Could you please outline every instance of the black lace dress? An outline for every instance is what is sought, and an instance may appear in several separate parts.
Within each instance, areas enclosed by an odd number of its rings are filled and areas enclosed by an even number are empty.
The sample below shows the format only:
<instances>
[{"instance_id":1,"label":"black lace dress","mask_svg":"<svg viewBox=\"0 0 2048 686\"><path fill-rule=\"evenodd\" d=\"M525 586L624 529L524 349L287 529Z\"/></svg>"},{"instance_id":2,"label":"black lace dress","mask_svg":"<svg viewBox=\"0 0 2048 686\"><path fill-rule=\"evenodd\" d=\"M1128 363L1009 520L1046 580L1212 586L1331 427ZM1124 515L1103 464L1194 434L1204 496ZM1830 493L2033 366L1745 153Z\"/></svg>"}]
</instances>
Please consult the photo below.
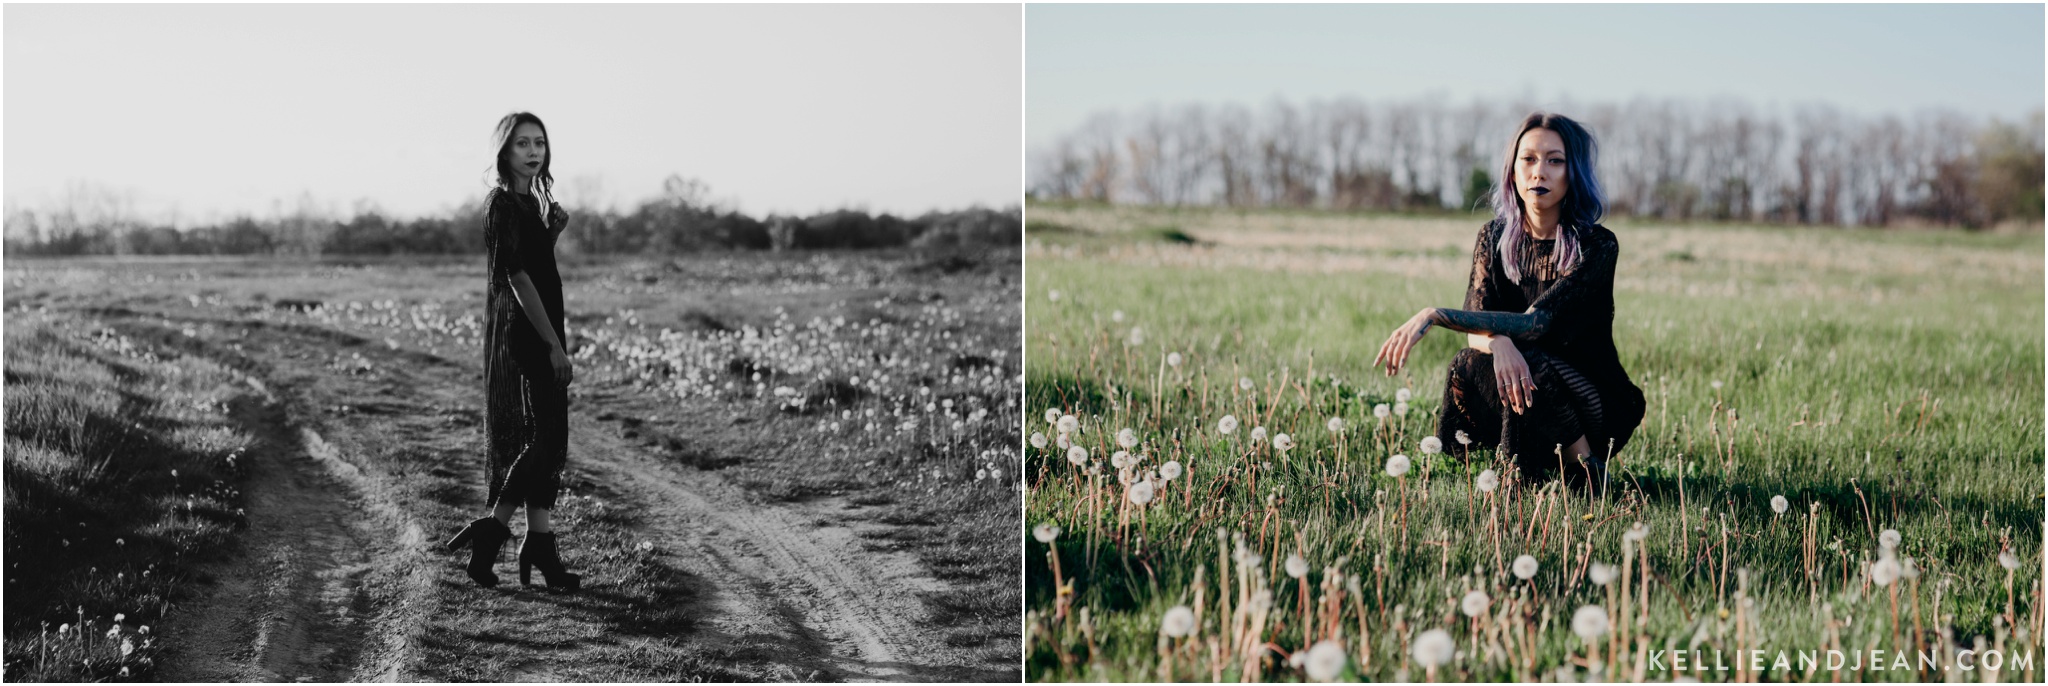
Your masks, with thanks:
<instances>
[{"instance_id":1,"label":"black lace dress","mask_svg":"<svg viewBox=\"0 0 2048 686\"><path fill-rule=\"evenodd\" d=\"M551 349L519 304L509 277L523 271L533 282L557 339L566 343L562 286L554 254L555 241L566 217L557 211L544 223L539 200L533 195L493 189L487 201L486 236L489 275L485 329L486 420L488 507L495 507L503 497L530 508L553 508L566 458L567 434L567 387L557 382L549 357Z\"/></svg>"},{"instance_id":2,"label":"black lace dress","mask_svg":"<svg viewBox=\"0 0 2048 686\"><path fill-rule=\"evenodd\" d=\"M1505 223L1495 220L1480 231L1473 252L1474 264L1463 310L1442 310L1433 323L1455 330L1509 337L1526 360L1538 391L1523 415L1503 407L1494 376L1492 355L1463 346L1450 363L1437 436L1447 450L1460 454L1483 446L1513 457L1524 472L1533 474L1558 467L1558 450L1584 435L1594 455L1603 460L1622 451L1642 419L1646 402L1620 362L1613 340L1613 280L1619 245L1613 233L1601 226L1562 229L1576 232L1581 258L1569 273L1555 274L1556 240L1525 240L1521 280L1510 281L1496 252ZM1455 440L1459 432L1465 433L1471 446Z\"/></svg>"}]
</instances>

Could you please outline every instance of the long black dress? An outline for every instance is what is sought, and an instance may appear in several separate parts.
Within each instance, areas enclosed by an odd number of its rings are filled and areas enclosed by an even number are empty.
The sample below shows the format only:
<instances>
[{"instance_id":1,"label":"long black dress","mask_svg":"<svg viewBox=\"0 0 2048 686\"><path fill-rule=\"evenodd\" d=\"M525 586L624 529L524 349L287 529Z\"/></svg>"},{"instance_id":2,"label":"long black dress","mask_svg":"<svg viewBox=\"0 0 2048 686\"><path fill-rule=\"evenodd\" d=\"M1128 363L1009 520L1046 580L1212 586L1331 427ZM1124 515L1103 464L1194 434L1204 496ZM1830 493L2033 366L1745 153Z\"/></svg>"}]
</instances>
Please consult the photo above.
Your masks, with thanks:
<instances>
[{"instance_id":1,"label":"long black dress","mask_svg":"<svg viewBox=\"0 0 2048 686\"><path fill-rule=\"evenodd\" d=\"M1613 233L1600 225L1562 229L1576 231L1582 258L1569 273L1558 275L1552 258L1556 240L1523 240L1527 266L1518 282L1508 279L1497 251L1504 223L1496 219L1479 232L1473 252L1474 265L1463 310L1440 310L1435 323L1449 328L1508 336L1526 360L1537 387L1534 400L1522 415L1503 408L1493 372L1492 355L1462 347L1450 364L1437 435L1448 450L1461 451L1456 433L1464 431L1475 447L1491 447L1515 458L1523 472L1533 474L1558 466L1557 446L1569 447L1582 434L1596 457L1604 460L1624 449L1643 416L1646 400L1619 361L1612 334L1614 310L1613 281L1619 245Z\"/></svg>"},{"instance_id":2,"label":"long black dress","mask_svg":"<svg viewBox=\"0 0 2048 686\"><path fill-rule=\"evenodd\" d=\"M509 277L523 271L533 283L558 341L566 342L561 281L554 256L555 239L565 216L557 211L544 224L539 200L533 195L493 189L487 201L486 236L489 275L485 351L488 507L496 507L502 497L529 508L553 508L566 458L567 434L567 387L557 382L549 358L550 346L533 326L517 299Z\"/></svg>"}]
</instances>

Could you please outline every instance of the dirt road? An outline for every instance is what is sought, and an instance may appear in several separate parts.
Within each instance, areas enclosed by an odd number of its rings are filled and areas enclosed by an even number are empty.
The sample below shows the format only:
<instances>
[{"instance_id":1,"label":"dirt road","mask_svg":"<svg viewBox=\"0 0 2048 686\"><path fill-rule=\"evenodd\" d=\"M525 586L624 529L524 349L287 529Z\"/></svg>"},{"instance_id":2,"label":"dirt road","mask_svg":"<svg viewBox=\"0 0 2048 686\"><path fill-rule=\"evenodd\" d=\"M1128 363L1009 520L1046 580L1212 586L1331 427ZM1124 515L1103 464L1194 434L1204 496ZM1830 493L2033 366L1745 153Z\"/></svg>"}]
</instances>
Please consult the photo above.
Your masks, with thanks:
<instances>
[{"instance_id":1,"label":"dirt road","mask_svg":"<svg viewBox=\"0 0 2048 686\"><path fill-rule=\"evenodd\" d=\"M162 673L168 680L584 680L1015 681L1015 636L962 639L957 622L936 622L919 598L949 585L891 542L904 527L853 497L768 502L718 472L692 468L638 439L644 399L597 395L572 403L570 487L556 513L567 565L585 575L582 593L558 594L518 586L512 544L501 558L499 589L476 589L460 572L461 555L440 550L439 542L482 508L481 392L478 366L309 325L227 314L109 309L99 314L107 324L217 359L247 375L251 390L230 409L261 441L247 486L249 527L238 555L211 568L212 584L160 632L176 646ZM747 431L745 420L698 407L666 421L718 425L717 431Z\"/></svg>"}]
</instances>

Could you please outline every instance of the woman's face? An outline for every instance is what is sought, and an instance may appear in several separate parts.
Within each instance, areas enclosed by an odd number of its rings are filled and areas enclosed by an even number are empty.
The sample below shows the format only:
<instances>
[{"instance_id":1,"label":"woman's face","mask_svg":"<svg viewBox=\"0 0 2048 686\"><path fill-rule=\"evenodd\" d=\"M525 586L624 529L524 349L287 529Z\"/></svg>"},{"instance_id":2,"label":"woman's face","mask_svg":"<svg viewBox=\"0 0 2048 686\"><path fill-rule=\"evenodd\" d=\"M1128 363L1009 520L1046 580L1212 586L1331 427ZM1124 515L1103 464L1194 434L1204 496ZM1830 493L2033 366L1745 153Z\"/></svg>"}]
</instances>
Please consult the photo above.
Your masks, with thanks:
<instances>
[{"instance_id":1,"label":"woman's face","mask_svg":"<svg viewBox=\"0 0 2048 686\"><path fill-rule=\"evenodd\" d=\"M1569 180L1563 141L1556 132L1543 128L1534 128L1524 133L1519 141L1514 168L1517 190L1526 207L1546 212L1554 210L1564 199L1569 187Z\"/></svg>"},{"instance_id":2,"label":"woman's face","mask_svg":"<svg viewBox=\"0 0 2048 686\"><path fill-rule=\"evenodd\" d=\"M535 123L527 122L516 126L505 154L510 166L518 177L519 188L527 187L548 159L547 142L542 128Z\"/></svg>"}]
</instances>

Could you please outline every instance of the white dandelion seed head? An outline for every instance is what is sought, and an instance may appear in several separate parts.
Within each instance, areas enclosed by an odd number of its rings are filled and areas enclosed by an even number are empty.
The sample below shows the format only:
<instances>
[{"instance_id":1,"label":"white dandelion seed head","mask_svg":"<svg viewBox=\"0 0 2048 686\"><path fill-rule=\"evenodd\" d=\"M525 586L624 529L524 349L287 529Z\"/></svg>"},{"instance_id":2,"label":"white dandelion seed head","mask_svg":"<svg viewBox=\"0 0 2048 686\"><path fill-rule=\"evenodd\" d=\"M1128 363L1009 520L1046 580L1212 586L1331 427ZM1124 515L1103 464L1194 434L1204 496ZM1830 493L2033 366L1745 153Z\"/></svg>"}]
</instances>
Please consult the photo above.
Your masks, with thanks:
<instances>
[{"instance_id":1,"label":"white dandelion seed head","mask_svg":"<svg viewBox=\"0 0 2048 686\"><path fill-rule=\"evenodd\" d=\"M1163 480L1170 481L1175 479L1182 475L1183 471L1182 465L1177 461L1169 461L1160 467L1159 471L1160 475Z\"/></svg>"},{"instance_id":2,"label":"white dandelion seed head","mask_svg":"<svg viewBox=\"0 0 2048 686\"><path fill-rule=\"evenodd\" d=\"M1470 445L1472 441L1468 434L1462 430L1456 430L1454 436L1454 437L1460 445Z\"/></svg>"},{"instance_id":3,"label":"white dandelion seed head","mask_svg":"<svg viewBox=\"0 0 2048 686\"><path fill-rule=\"evenodd\" d=\"M1043 449L1048 445L1048 440L1042 432L1033 432L1030 437L1030 444L1037 449Z\"/></svg>"},{"instance_id":4,"label":"white dandelion seed head","mask_svg":"<svg viewBox=\"0 0 2048 686\"><path fill-rule=\"evenodd\" d=\"M1195 617L1193 612L1189 607L1182 605L1176 605L1168 610L1162 618L1160 626L1161 633L1169 637L1178 638L1185 637L1191 634L1195 627Z\"/></svg>"},{"instance_id":5,"label":"white dandelion seed head","mask_svg":"<svg viewBox=\"0 0 2048 686\"><path fill-rule=\"evenodd\" d=\"M1491 598L1482 590L1474 590L1467 593L1460 602L1460 611L1469 618L1475 618L1485 613L1490 606Z\"/></svg>"},{"instance_id":6,"label":"white dandelion seed head","mask_svg":"<svg viewBox=\"0 0 2048 686\"><path fill-rule=\"evenodd\" d=\"M1132 482L1127 488L1127 496L1131 503L1141 506L1146 505L1154 495L1153 486L1150 481L1138 480Z\"/></svg>"},{"instance_id":7,"label":"white dandelion seed head","mask_svg":"<svg viewBox=\"0 0 2048 686\"><path fill-rule=\"evenodd\" d=\"M1218 421L1218 429L1221 434L1227 435L1231 434L1238 428L1239 424L1238 420L1232 415L1226 415Z\"/></svg>"},{"instance_id":8,"label":"white dandelion seed head","mask_svg":"<svg viewBox=\"0 0 2048 686\"><path fill-rule=\"evenodd\" d=\"M1901 576L1906 579L1916 579L1919 575L1919 569L1916 562L1913 558L1908 557L1901 560Z\"/></svg>"},{"instance_id":9,"label":"white dandelion seed head","mask_svg":"<svg viewBox=\"0 0 2048 686\"><path fill-rule=\"evenodd\" d=\"M120 652L123 657L127 657L133 653L135 649L135 645L131 639L123 638L120 648ZM128 670L125 666L122 670L125 676Z\"/></svg>"},{"instance_id":10,"label":"white dandelion seed head","mask_svg":"<svg viewBox=\"0 0 2048 686\"><path fill-rule=\"evenodd\" d=\"M1609 629L1609 622L1608 615L1605 609L1597 605L1586 605L1581 607L1574 613L1571 624L1572 631L1583 640L1590 641L1607 633Z\"/></svg>"},{"instance_id":11,"label":"white dandelion seed head","mask_svg":"<svg viewBox=\"0 0 2048 686\"><path fill-rule=\"evenodd\" d=\"M1397 402L1407 402L1412 398L1411 390L1407 388L1399 388L1394 395Z\"/></svg>"},{"instance_id":12,"label":"white dandelion seed head","mask_svg":"<svg viewBox=\"0 0 2048 686\"><path fill-rule=\"evenodd\" d=\"M1061 297L1060 291L1054 289L1049 291L1048 295L1050 302L1058 302Z\"/></svg>"},{"instance_id":13,"label":"white dandelion seed head","mask_svg":"<svg viewBox=\"0 0 2048 686\"><path fill-rule=\"evenodd\" d=\"M1902 540L1902 536L1897 530L1888 528L1879 533L1879 540L1880 544L1883 548L1890 549L1896 549Z\"/></svg>"},{"instance_id":14,"label":"white dandelion seed head","mask_svg":"<svg viewBox=\"0 0 2048 686\"><path fill-rule=\"evenodd\" d=\"M1518 578L1524 580L1531 579L1539 571L1539 563L1533 556L1525 554L1516 558L1512 564L1512 572Z\"/></svg>"},{"instance_id":15,"label":"white dandelion seed head","mask_svg":"<svg viewBox=\"0 0 2048 686\"><path fill-rule=\"evenodd\" d=\"M1289 660L1290 667L1294 669L1305 669L1307 662L1307 651L1297 651L1290 655Z\"/></svg>"},{"instance_id":16,"label":"white dandelion seed head","mask_svg":"<svg viewBox=\"0 0 2048 686\"><path fill-rule=\"evenodd\" d=\"M2015 571L2019 568L2020 564L2019 558L2010 551L2001 551L1998 557L1998 561L2001 567L2009 571Z\"/></svg>"},{"instance_id":17,"label":"white dandelion seed head","mask_svg":"<svg viewBox=\"0 0 2048 686\"><path fill-rule=\"evenodd\" d=\"M1075 445L1071 441L1068 434L1060 433L1054 439L1056 447L1062 451L1067 450Z\"/></svg>"},{"instance_id":18,"label":"white dandelion seed head","mask_svg":"<svg viewBox=\"0 0 2048 686\"><path fill-rule=\"evenodd\" d=\"M1714 380L1709 384L1713 389L1718 390L1723 387L1723 382L1719 380Z\"/></svg>"},{"instance_id":19,"label":"white dandelion seed head","mask_svg":"<svg viewBox=\"0 0 2048 686\"><path fill-rule=\"evenodd\" d=\"M1166 359L1167 364L1171 367L1178 367L1182 364L1183 358L1179 352L1175 351L1176 352L1169 352Z\"/></svg>"},{"instance_id":20,"label":"white dandelion seed head","mask_svg":"<svg viewBox=\"0 0 2048 686\"><path fill-rule=\"evenodd\" d=\"M1254 386L1254 381L1249 377L1241 377L1238 383L1240 389L1246 391L1252 390Z\"/></svg>"},{"instance_id":21,"label":"white dandelion seed head","mask_svg":"<svg viewBox=\"0 0 2048 686\"><path fill-rule=\"evenodd\" d=\"M1077 466L1081 466L1087 464L1089 454L1087 448L1083 446L1075 445L1069 447L1067 451L1067 458L1069 462Z\"/></svg>"},{"instance_id":22,"label":"white dandelion seed head","mask_svg":"<svg viewBox=\"0 0 2048 686\"><path fill-rule=\"evenodd\" d=\"M1033 530L1033 535L1035 539L1042 543L1050 544L1059 537L1062 531L1058 525L1048 522L1037 525Z\"/></svg>"},{"instance_id":23,"label":"white dandelion seed head","mask_svg":"<svg viewBox=\"0 0 2048 686\"><path fill-rule=\"evenodd\" d=\"M1410 459L1404 455L1397 454L1390 457L1385 464L1385 471L1388 476L1398 478L1405 476L1409 471L1412 465Z\"/></svg>"},{"instance_id":24,"label":"white dandelion seed head","mask_svg":"<svg viewBox=\"0 0 2048 686\"><path fill-rule=\"evenodd\" d=\"M1487 469L1481 472L1475 479L1475 487L1483 493L1491 493L1495 491L1499 484L1499 475L1495 470Z\"/></svg>"},{"instance_id":25,"label":"white dandelion seed head","mask_svg":"<svg viewBox=\"0 0 2048 686\"><path fill-rule=\"evenodd\" d=\"M1117 444L1127 449L1136 447L1139 443L1139 438L1135 431L1129 428L1123 428L1118 431L1116 435L1116 440Z\"/></svg>"},{"instance_id":26,"label":"white dandelion seed head","mask_svg":"<svg viewBox=\"0 0 2048 686\"><path fill-rule=\"evenodd\" d=\"M1442 453L1442 442L1437 436L1425 436L1419 443L1419 448L1421 453L1427 455Z\"/></svg>"},{"instance_id":27,"label":"white dandelion seed head","mask_svg":"<svg viewBox=\"0 0 2048 686\"><path fill-rule=\"evenodd\" d=\"M1774 495L1770 501L1770 508L1777 514L1785 514L1789 509L1789 502L1783 495Z\"/></svg>"},{"instance_id":28,"label":"white dandelion seed head","mask_svg":"<svg viewBox=\"0 0 2048 686\"><path fill-rule=\"evenodd\" d=\"M1327 432L1334 433L1340 433L1344 427L1344 423L1341 417L1333 417L1328 418L1326 425Z\"/></svg>"},{"instance_id":29,"label":"white dandelion seed head","mask_svg":"<svg viewBox=\"0 0 2048 686\"><path fill-rule=\"evenodd\" d=\"M1264 427L1254 427L1251 432L1249 438L1255 443L1264 442L1269 434Z\"/></svg>"},{"instance_id":30,"label":"white dandelion seed head","mask_svg":"<svg viewBox=\"0 0 2048 686\"><path fill-rule=\"evenodd\" d=\"M1408 402L1397 401L1393 406L1392 411L1395 416L1405 417L1409 408Z\"/></svg>"},{"instance_id":31,"label":"white dandelion seed head","mask_svg":"<svg viewBox=\"0 0 2048 686\"><path fill-rule=\"evenodd\" d=\"M1391 414L1391 409L1389 405L1382 403L1374 406L1373 413L1376 418L1383 419L1388 418Z\"/></svg>"},{"instance_id":32,"label":"white dandelion seed head","mask_svg":"<svg viewBox=\"0 0 2048 686\"><path fill-rule=\"evenodd\" d=\"M1589 578L1595 585L1604 586L1612 582L1618 576L1618 571L1615 566L1597 562L1593 562L1589 570Z\"/></svg>"},{"instance_id":33,"label":"white dandelion seed head","mask_svg":"<svg viewBox=\"0 0 2048 686\"><path fill-rule=\"evenodd\" d=\"M1270 589L1261 589L1253 593L1251 607L1254 612L1266 612L1271 610L1273 606L1273 595ZM1248 556L1249 564L1246 566L1257 566L1261 560L1260 556L1253 554Z\"/></svg>"},{"instance_id":34,"label":"white dandelion seed head","mask_svg":"<svg viewBox=\"0 0 2048 686\"><path fill-rule=\"evenodd\" d=\"M1048 424L1057 424L1063 413L1057 408L1048 408L1044 414L1045 419Z\"/></svg>"},{"instance_id":35,"label":"white dandelion seed head","mask_svg":"<svg viewBox=\"0 0 2048 686\"><path fill-rule=\"evenodd\" d=\"M1133 462L1130 458L1130 454L1122 449L1112 454L1111 461L1111 465L1116 468L1121 470L1132 466Z\"/></svg>"},{"instance_id":36,"label":"white dandelion seed head","mask_svg":"<svg viewBox=\"0 0 2048 686\"><path fill-rule=\"evenodd\" d=\"M1624 542L1638 542L1646 540L1650 529L1646 523L1638 521L1622 534Z\"/></svg>"},{"instance_id":37,"label":"white dandelion seed head","mask_svg":"<svg viewBox=\"0 0 2048 686\"><path fill-rule=\"evenodd\" d=\"M1120 323L1124 321L1125 317L1125 313L1120 310L1113 310L1111 317L1113 322Z\"/></svg>"},{"instance_id":38,"label":"white dandelion seed head","mask_svg":"<svg viewBox=\"0 0 2048 686\"><path fill-rule=\"evenodd\" d=\"M1145 338L1141 327L1133 327L1130 331L1128 337L1128 344L1133 347L1143 345Z\"/></svg>"},{"instance_id":39,"label":"white dandelion seed head","mask_svg":"<svg viewBox=\"0 0 2048 686\"><path fill-rule=\"evenodd\" d=\"M1272 443L1274 448L1281 453L1285 453L1291 450L1295 445L1295 441L1287 434L1281 433L1274 436Z\"/></svg>"},{"instance_id":40,"label":"white dandelion seed head","mask_svg":"<svg viewBox=\"0 0 2048 686\"><path fill-rule=\"evenodd\" d=\"M1898 579L1902 571L1901 566L1897 560L1887 557L1869 565L1869 576L1871 581L1880 586L1888 586Z\"/></svg>"},{"instance_id":41,"label":"white dandelion seed head","mask_svg":"<svg viewBox=\"0 0 2048 686\"><path fill-rule=\"evenodd\" d=\"M1411 651L1416 662L1425 669L1432 668L1448 663L1455 654L1455 641L1444 629L1432 629L1424 632L1416 638Z\"/></svg>"},{"instance_id":42,"label":"white dandelion seed head","mask_svg":"<svg viewBox=\"0 0 2048 686\"><path fill-rule=\"evenodd\" d=\"M1079 432L1080 428L1080 423L1078 418L1072 415L1063 415L1057 420L1056 425L1058 433L1063 434L1074 434Z\"/></svg>"},{"instance_id":43,"label":"white dandelion seed head","mask_svg":"<svg viewBox=\"0 0 2048 686\"><path fill-rule=\"evenodd\" d=\"M1305 576L1308 570L1309 566L1306 560L1297 553L1289 555L1284 564L1286 572L1290 578L1301 578Z\"/></svg>"},{"instance_id":44,"label":"white dandelion seed head","mask_svg":"<svg viewBox=\"0 0 2048 686\"><path fill-rule=\"evenodd\" d=\"M1335 640L1326 639L1317 643L1308 650L1304 666L1307 676L1312 680L1320 682L1330 682L1338 679L1347 663L1347 654L1341 643Z\"/></svg>"}]
</instances>

